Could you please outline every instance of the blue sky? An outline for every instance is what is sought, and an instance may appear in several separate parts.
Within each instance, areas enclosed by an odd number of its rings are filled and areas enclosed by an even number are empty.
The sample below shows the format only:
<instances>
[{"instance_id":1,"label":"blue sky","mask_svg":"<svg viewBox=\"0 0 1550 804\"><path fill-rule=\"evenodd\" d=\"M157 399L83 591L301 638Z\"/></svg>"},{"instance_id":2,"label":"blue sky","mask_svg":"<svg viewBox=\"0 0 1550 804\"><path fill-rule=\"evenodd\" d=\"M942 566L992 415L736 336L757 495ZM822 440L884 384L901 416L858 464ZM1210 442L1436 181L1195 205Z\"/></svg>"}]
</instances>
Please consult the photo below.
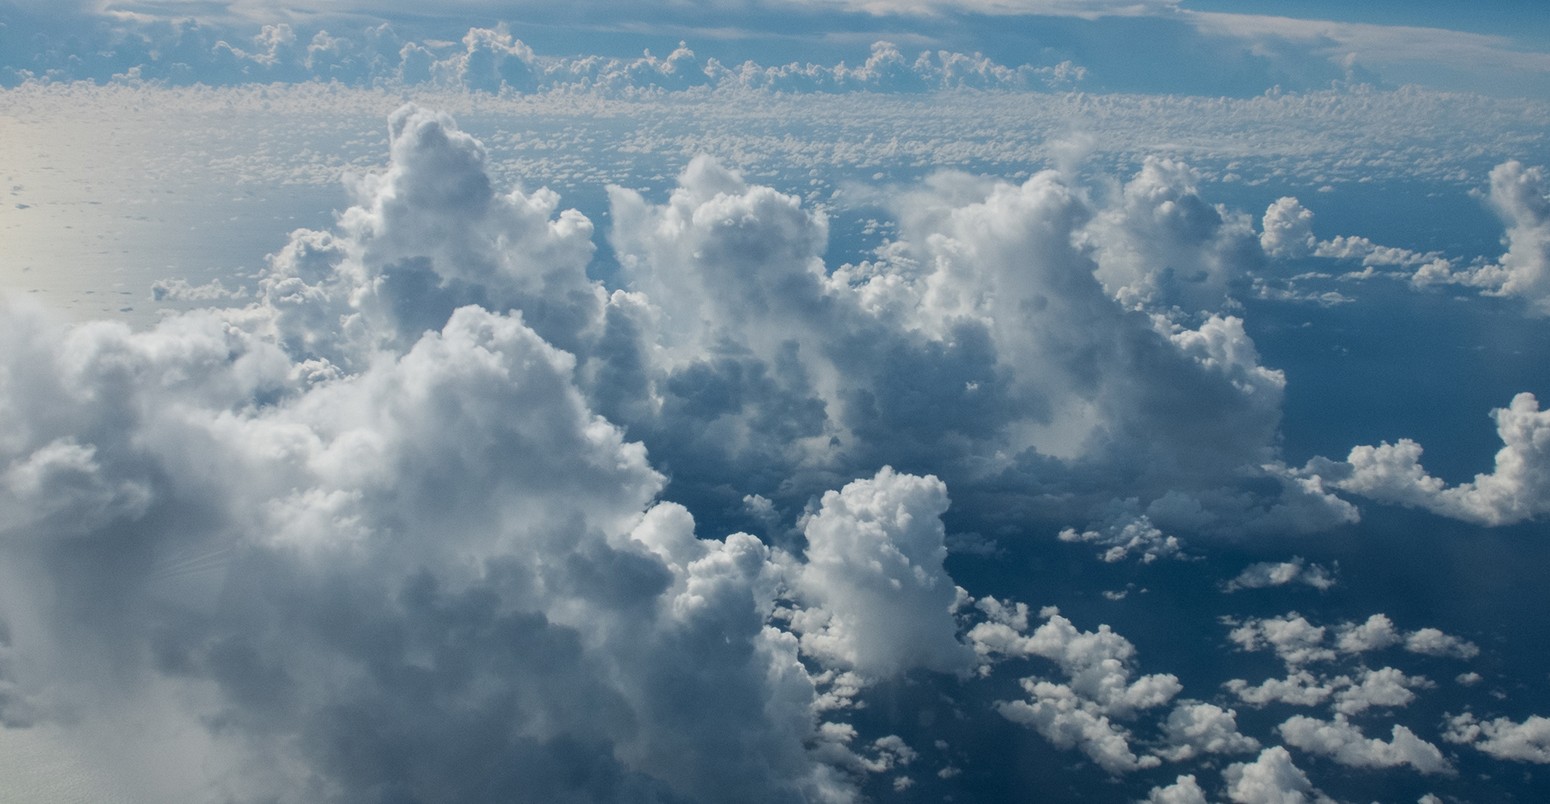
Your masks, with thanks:
<instances>
[{"instance_id":1,"label":"blue sky","mask_svg":"<svg viewBox=\"0 0 1550 804\"><path fill-rule=\"evenodd\" d=\"M1540 576L1550 553L1550 368L1550 50L1533 4L1102 2L832 2L339 4L0 4L0 631L0 802L757 801L1533 802L1550 792L1550 697L1544 685L1550 615Z\"/></svg>"}]
</instances>

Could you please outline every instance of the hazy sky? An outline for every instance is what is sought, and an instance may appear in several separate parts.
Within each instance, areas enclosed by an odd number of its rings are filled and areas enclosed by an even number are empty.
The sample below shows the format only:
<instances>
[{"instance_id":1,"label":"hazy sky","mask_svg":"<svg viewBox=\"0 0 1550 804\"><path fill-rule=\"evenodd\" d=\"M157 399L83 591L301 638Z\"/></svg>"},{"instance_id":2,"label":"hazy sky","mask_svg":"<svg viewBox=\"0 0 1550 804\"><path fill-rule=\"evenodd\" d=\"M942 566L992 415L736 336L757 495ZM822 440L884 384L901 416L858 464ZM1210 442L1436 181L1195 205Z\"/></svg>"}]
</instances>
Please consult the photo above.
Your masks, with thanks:
<instances>
[{"instance_id":1,"label":"hazy sky","mask_svg":"<svg viewBox=\"0 0 1550 804\"><path fill-rule=\"evenodd\" d=\"M1550 792L1550 602L1541 585L1550 553L1550 365L1550 21L1530 2L1451 4L1050 0L470 3L0 3L0 748L0 802L981 801L1297 802L1543 800Z\"/></svg>"}]
</instances>

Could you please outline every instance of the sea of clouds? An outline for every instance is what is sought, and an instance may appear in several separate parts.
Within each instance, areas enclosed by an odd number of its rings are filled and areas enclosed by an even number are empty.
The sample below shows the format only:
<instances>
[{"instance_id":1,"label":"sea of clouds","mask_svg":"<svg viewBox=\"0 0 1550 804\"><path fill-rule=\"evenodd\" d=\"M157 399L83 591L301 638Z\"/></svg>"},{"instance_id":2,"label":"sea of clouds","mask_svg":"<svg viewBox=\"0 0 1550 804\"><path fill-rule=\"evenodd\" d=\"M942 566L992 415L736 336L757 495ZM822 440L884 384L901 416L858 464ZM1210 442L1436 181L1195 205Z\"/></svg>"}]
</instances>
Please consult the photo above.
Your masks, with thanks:
<instances>
[{"instance_id":1,"label":"sea of clouds","mask_svg":"<svg viewBox=\"0 0 1550 804\"><path fill-rule=\"evenodd\" d=\"M147 329L111 321L68 324L17 298L0 317L0 551L0 721L60 730L140 801L855 800L874 776L903 791L914 777L957 772L894 734L863 732L851 718L874 684L927 672L969 689L1011 666L1019 690L986 706L1116 776L1177 765L1178 781L1151 791L1152 801L1294 801L1321 795L1281 743L1347 766L1452 774L1442 749L1402 724L1368 738L1358 718L1404 706L1437 683L1386 664L1400 651L1433 659L1463 680L1479 646L1434 628L1400 629L1385 615L1319 626L1295 612L1225 623L1231 650L1274 653L1286 676L1187 692L1176 674L1142 673L1135 645L1103 624L1086 631L1060 612L963 588L946 570L950 507L985 529L1037 520L1071 525L1059 535L1110 562L1187 559L1181 540L1318 531L1358 521L1363 498L1489 525L1526 521L1550 508L1550 415L1526 392L1494 412L1503 444L1492 471L1452 487L1420 466L1421 445L1403 439L1289 467L1278 444L1286 375L1262 362L1234 300L1275 260L1364 246L1314 238L1311 213L1289 197L1255 217L1206 201L1184 163L1155 157L1102 194L1057 169L1010 181L942 171L879 198L897 232L863 262L828 265L829 217L803 199L751 181L709 156L691 159L664 197L612 185L603 229L550 190L500 187L483 145L444 114L407 104L389 119L390 163L351 182L352 202L327 229L293 231L240 302L167 315ZM1367 256L1423 285L1446 281L1547 305L1550 217L1543 172L1508 161L1492 173L1487 199L1506 227L1506 254L1478 266ZM1440 739L1514 761L1547 762L1544 723L1453 712ZM1331 570L1299 559L1247 567L1225 591L1335 584ZM1242 734L1233 707L1308 706L1267 735ZM588 274L602 241L618 263L609 283Z\"/></svg>"}]
</instances>

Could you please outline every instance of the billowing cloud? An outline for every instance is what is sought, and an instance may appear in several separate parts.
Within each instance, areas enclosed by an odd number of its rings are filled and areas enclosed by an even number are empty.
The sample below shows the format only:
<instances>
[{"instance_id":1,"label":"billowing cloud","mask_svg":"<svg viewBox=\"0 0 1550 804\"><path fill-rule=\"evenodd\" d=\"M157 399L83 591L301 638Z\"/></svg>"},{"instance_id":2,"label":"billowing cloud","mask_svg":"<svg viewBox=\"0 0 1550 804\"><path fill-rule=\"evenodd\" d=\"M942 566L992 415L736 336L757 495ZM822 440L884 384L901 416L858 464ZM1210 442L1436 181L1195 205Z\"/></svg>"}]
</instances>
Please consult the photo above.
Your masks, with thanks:
<instances>
[{"instance_id":1,"label":"billowing cloud","mask_svg":"<svg viewBox=\"0 0 1550 804\"><path fill-rule=\"evenodd\" d=\"M1242 804L1307 804L1331 801L1313 786L1305 773L1293 763L1290 755L1284 747L1274 746L1263 750L1255 762L1230 764L1223 772L1229 800Z\"/></svg>"},{"instance_id":2,"label":"billowing cloud","mask_svg":"<svg viewBox=\"0 0 1550 804\"><path fill-rule=\"evenodd\" d=\"M1204 754L1219 754L1253 752L1261 749L1258 741L1239 732L1236 720L1236 712L1209 703L1197 701L1183 701L1176 706L1164 723L1164 747L1158 754L1169 761L1185 761Z\"/></svg>"},{"instance_id":3,"label":"billowing cloud","mask_svg":"<svg viewBox=\"0 0 1550 804\"><path fill-rule=\"evenodd\" d=\"M1260 243L1267 255L1279 258L1293 258L1305 256L1313 251L1316 241L1312 229L1313 213L1305 207L1294 197L1281 197L1267 208L1263 216Z\"/></svg>"},{"instance_id":4,"label":"billowing cloud","mask_svg":"<svg viewBox=\"0 0 1550 804\"><path fill-rule=\"evenodd\" d=\"M1316 458L1303 469L1304 474L1318 477L1333 487L1384 502L1423 508L1438 514L1486 525L1510 524L1534 518L1550 510L1550 422L1550 412L1542 412L1533 393L1518 393L1507 407L1492 411L1504 447L1496 454L1494 471L1477 475L1473 481L1453 486L1429 474L1420 462L1423 446L1409 439L1353 448L1344 462Z\"/></svg>"},{"instance_id":5,"label":"billowing cloud","mask_svg":"<svg viewBox=\"0 0 1550 804\"><path fill-rule=\"evenodd\" d=\"M1055 663L1069 681L1063 684L1032 675L1019 681L1030 699L997 702L997 710L1008 719L1031 727L1059 748L1078 749L1109 773L1120 774L1161 764L1157 756L1139 755L1131 748L1131 734L1120 722L1134 718L1138 712L1166 704L1183 688L1172 674L1145 675L1133 680L1134 645L1102 624L1096 632L1079 632L1071 622L1054 611L1043 612L1048 620L1028 634L1028 610L1025 604L1007 605L988 597L978 603L990 619L974 626L966 636L982 656L1000 658L1041 657Z\"/></svg>"},{"instance_id":6,"label":"billowing cloud","mask_svg":"<svg viewBox=\"0 0 1550 804\"><path fill-rule=\"evenodd\" d=\"M1483 721L1470 713L1466 712L1449 718L1444 739L1455 744L1471 745L1479 750L1499 759L1540 764L1550 764L1550 718L1531 716L1520 722L1503 717Z\"/></svg>"},{"instance_id":7,"label":"billowing cloud","mask_svg":"<svg viewBox=\"0 0 1550 804\"><path fill-rule=\"evenodd\" d=\"M1311 753L1327 756L1344 765L1366 768L1382 768L1407 765L1424 774L1449 773L1453 769L1436 746L1421 739L1406 727L1397 724L1393 728L1390 742L1365 737L1357 727L1340 715L1330 722L1299 715L1289 719L1278 728L1287 744Z\"/></svg>"}]
</instances>

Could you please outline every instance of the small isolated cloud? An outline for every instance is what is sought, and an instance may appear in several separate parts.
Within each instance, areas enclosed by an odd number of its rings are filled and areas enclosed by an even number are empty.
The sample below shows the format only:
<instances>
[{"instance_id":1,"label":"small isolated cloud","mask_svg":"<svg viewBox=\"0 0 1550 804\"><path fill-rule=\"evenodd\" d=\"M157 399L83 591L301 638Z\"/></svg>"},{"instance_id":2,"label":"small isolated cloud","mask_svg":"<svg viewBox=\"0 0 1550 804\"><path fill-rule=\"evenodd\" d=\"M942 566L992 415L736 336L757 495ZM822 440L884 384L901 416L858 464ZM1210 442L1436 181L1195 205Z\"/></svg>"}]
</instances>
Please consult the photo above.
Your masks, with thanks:
<instances>
[{"instance_id":1,"label":"small isolated cloud","mask_svg":"<svg viewBox=\"0 0 1550 804\"><path fill-rule=\"evenodd\" d=\"M1520 722L1503 717L1492 720L1482 720L1467 712L1449 718L1447 722L1448 729L1442 738L1452 743L1471 746L1498 759L1539 764L1550 764L1550 717L1532 716Z\"/></svg>"},{"instance_id":2,"label":"small isolated cloud","mask_svg":"<svg viewBox=\"0 0 1550 804\"><path fill-rule=\"evenodd\" d=\"M1508 406L1492 411L1503 446L1496 454L1494 471L1477 475L1473 481L1450 487L1441 479L1430 475L1421 464L1422 445L1409 439L1353 448L1344 462L1315 457L1302 469L1304 476L1317 477L1330 487L1387 503L1422 508L1444 516L1485 525L1505 525L1525 521L1550 512L1550 412L1540 410L1538 399L1532 393L1519 393Z\"/></svg>"},{"instance_id":3,"label":"small isolated cloud","mask_svg":"<svg viewBox=\"0 0 1550 804\"><path fill-rule=\"evenodd\" d=\"M1280 197L1268 207L1262 218L1262 232L1259 239L1261 246L1267 255L1278 258L1297 258L1312 254L1316 241L1312 228L1314 214L1294 197Z\"/></svg>"},{"instance_id":4,"label":"small isolated cloud","mask_svg":"<svg viewBox=\"0 0 1550 804\"><path fill-rule=\"evenodd\" d=\"M1306 585L1322 591L1332 588L1336 583L1331 571L1319 564L1311 564L1301 557L1294 557L1288 562L1262 562L1251 565L1223 585L1223 591L1229 593L1247 589L1258 589L1283 586L1294 583Z\"/></svg>"},{"instance_id":5,"label":"small isolated cloud","mask_svg":"<svg viewBox=\"0 0 1550 804\"><path fill-rule=\"evenodd\" d=\"M1084 530L1080 532L1073 528L1065 528L1057 535L1060 541L1086 544L1104 548L1097 556L1104 562L1113 563L1135 556L1143 563L1151 563L1160 558L1182 558L1180 542L1176 537L1166 534L1154 525L1146 516L1142 515L1131 519L1106 525L1100 530Z\"/></svg>"},{"instance_id":6,"label":"small isolated cloud","mask_svg":"<svg viewBox=\"0 0 1550 804\"><path fill-rule=\"evenodd\" d=\"M1405 640L1405 649L1411 652L1431 656L1461 659L1472 659L1480 653L1479 647L1469 641L1443 632L1438 629L1429 627L1420 629L1408 635Z\"/></svg>"},{"instance_id":7,"label":"small isolated cloud","mask_svg":"<svg viewBox=\"0 0 1550 804\"><path fill-rule=\"evenodd\" d=\"M1450 773L1453 769L1436 746L1419 738L1407 726L1393 725L1391 740L1386 742L1379 739L1366 737L1342 715L1337 715L1331 722L1298 715L1281 724L1278 730L1287 744L1307 752L1328 757L1343 765L1361 768L1385 768L1407 765L1424 774Z\"/></svg>"}]
</instances>

